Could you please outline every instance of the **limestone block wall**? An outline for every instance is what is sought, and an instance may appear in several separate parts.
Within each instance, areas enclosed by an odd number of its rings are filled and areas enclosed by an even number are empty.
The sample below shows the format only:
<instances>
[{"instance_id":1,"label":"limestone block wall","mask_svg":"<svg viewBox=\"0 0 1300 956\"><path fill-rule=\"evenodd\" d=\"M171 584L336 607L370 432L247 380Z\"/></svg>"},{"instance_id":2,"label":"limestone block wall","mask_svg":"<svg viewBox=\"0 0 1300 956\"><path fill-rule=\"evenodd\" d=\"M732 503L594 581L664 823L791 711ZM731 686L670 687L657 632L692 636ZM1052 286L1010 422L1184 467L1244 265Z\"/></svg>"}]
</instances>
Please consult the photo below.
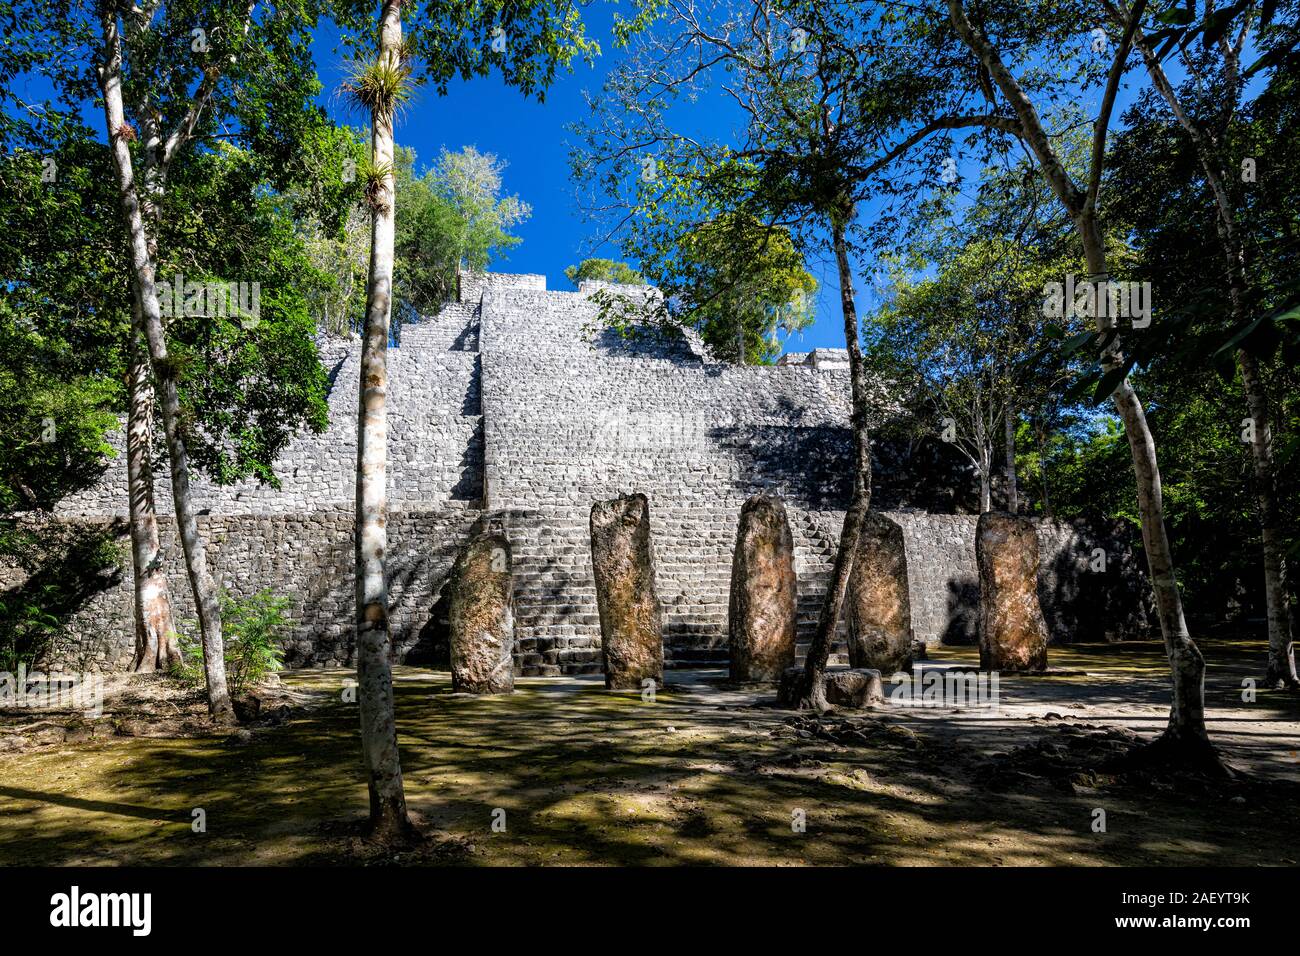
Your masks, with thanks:
<instances>
[{"instance_id":1,"label":"limestone block wall","mask_svg":"<svg viewBox=\"0 0 1300 956\"><path fill-rule=\"evenodd\" d=\"M613 332L591 334L598 324L598 307L575 294L504 290L485 295L482 314L484 370L485 435L493 460L489 472L492 506L505 508L562 505L587 508L592 500L625 491L654 491L671 500L704 504L744 498L760 488L816 503L835 501L846 491L848 372L808 367L737 367L705 363L687 339L622 340Z\"/></svg>"},{"instance_id":2,"label":"limestone block wall","mask_svg":"<svg viewBox=\"0 0 1300 956\"><path fill-rule=\"evenodd\" d=\"M725 664L727 598L736 525L743 500L759 490L784 498L795 538L801 643L815 624L849 492L849 383L840 351L820 349L776 367L736 367L710 362L697 336L622 337L601 328L595 288L549 293L543 276L461 276L460 298L432 319L404 327L389 360L389 569L397 659L428 663L440 638L437 599L457 549L483 510L506 515L515 551L519 665L524 674L599 671L601 661L586 528L591 502L630 491L648 494L664 611L668 666ZM285 659L293 666L350 662L352 653L352 539L359 342L322 342L322 354L331 377L329 429L321 435L299 435L276 464L279 490L247 483L225 488L195 481L215 575L233 595L268 588L294 599ZM1145 580L1124 535L1046 522L1039 531L1044 563L1039 592L1056 639L1131 635L1142 629ZM972 641L977 597L973 516L903 513L915 631L924 641ZM69 624L67 649L103 669L129 662L133 640L129 559L119 578L94 595ZM124 462L119 455L96 486L62 504L55 520L102 522L126 515ZM167 520L165 557L180 620L193 617L182 561ZM876 418L891 411L888 390L876 386L869 411ZM1105 572L1092 572L1085 560L1098 545L1109 555ZM158 476L159 511L171 514L167 480ZM0 568L0 586L17 586L22 578Z\"/></svg>"},{"instance_id":3,"label":"limestone block wall","mask_svg":"<svg viewBox=\"0 0 1300 956\"><path fill-rule=\"evenodd\" d=\"M1149 586L1144 565L1133 550L1131 531L1119 526L1098 529L1081 522L1035 520L1040 552L1039 597L1053 642L1135 639L1147 636L1151 621L1148 605ZM903 528L908 561L910 599L916 638L952 645L977 641L979 578L975 555L975 532L978 516L899 512L890 514ZM1093 557L1096 548L1106 555L1104 566Z\"/></svg>"},{"instance_id":4,"label":"limestone block wall","mask_svg":"<svg viewBox=\"0 0 1300 956\"><path fill-rule=\"evenodd\" d=\"M475 309L455 302L434 318L402 328L400 346L389 349L389 454L388 485L391 508L472 507L482 500L482 428L478 390L478 361ZM193 488L198 506L214 513L296 513L318 508L351 507L355 488L356 420L359 380L359 340L321 341L322 361L329 375L329 425L322 434L298 434L274 465L279 489L248 480L224 488L196 475ZM126 514L126 475L123 432L119 431L109 438L117 453L96 485L61 502L55 513L70 516L105 516ZM169 479L161 471L154 482L159 513L172 513Z\"/></svg>"},{"instance_id":5,"label":"limestone block wall","mask_svg":"<svg viewBox=\"0 0 1300 956\"><path fill-rule=\"evenodd\" d=\"M266 587L293 600L286 614L293 624L282 646L288 667L349 665L354 662L353 514L339 510L321 510L308 515L211 515L198 518L212 571L220 586L234 597L246 597ZM456 553L480 512L455 509L441 512L396 512L389 515L390 627L397 659L429 657L441 636L433 611ZM77 670L118 670L130 665L134 644L132 572L124 526L118 537L124 558L121 570L69 620L65 639L58 642L49 663ZM165 569L170 583L175 616L181 632L197 637L194 607L172 519L161 519ZM111 527L112 518L58 518L63 523Z\"/></svg>"},{"instance_id":6,"label":"limestone block wall","mask_svg":"<svg viewBox=\"0 0 1300 956\"><path fill-rule=\"evenodd\" d=\"M484 292L494 289L528 289L538 291L546 291L546 279L544 275L534 274L475 273L461 271L458 276L458 302L476 305Z\"/></svg>"}]
</instances>

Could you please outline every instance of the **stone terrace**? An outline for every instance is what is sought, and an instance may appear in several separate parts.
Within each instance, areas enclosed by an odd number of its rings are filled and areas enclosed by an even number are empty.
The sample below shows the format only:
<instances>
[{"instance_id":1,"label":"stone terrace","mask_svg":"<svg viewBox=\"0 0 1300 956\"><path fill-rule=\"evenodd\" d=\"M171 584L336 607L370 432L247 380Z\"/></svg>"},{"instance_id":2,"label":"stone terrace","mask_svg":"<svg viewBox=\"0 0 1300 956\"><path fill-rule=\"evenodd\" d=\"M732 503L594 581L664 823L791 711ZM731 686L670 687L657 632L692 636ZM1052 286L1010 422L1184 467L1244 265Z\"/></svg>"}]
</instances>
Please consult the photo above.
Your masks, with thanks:
<instances>
[{"instance_id":1,"label":"stone terrace","mask_svg":"<svg viewBox=\"0 0 1300 956\"><path fill-rule=\"evenodd\" d=\"M592 501L638 490L649 496L668 666L719 665L726 661L726 619L732 550L741 503L757 490L781 495L787 503L796 547L801 650L814 627L848 492L849 387L844 351L819 349L770 367L735 367L709 361L697 336L622 336L598 328L597 283L573 292L547 292L543 276L462 275L459 299L430 319L403 327L399 346L390 350L389 421L390 568L397 654L415 663L437 659L446 624L437 602L455 551L476 519L489 512L504 518L515 552L515 591L519 670L531 675L600 671L600 639L588 542L588 518ZM350 511L353 505L359 344L355 341L321 343L331 382L327 432L296 438L276 466L279 490L248 483L223 488L196 481L215 568L225 587L239 595L264 587L295 596L288 660L296 665L350 662ZM920 639L970 640L974 574L974 516L901 514L907 537L914 625ZM1087 529L1055 523L1042 538L1044 603L1061 630L1074 627L1069 605L1097 593L1080 583L1080 561L1097 543ZM119 583L93 599L72 626L90 643L90 664L113 668L129 658L132 639L129 566ZM60 520L101 521L126 515L124 460L119 454L96 486L60 505ZM180 617L192 616L177 546L166 554ZM171 512L167 481L157 481L159 510ZM877 417L890 402L882 388L872 398Z\"/></svg>"}]
</instances>

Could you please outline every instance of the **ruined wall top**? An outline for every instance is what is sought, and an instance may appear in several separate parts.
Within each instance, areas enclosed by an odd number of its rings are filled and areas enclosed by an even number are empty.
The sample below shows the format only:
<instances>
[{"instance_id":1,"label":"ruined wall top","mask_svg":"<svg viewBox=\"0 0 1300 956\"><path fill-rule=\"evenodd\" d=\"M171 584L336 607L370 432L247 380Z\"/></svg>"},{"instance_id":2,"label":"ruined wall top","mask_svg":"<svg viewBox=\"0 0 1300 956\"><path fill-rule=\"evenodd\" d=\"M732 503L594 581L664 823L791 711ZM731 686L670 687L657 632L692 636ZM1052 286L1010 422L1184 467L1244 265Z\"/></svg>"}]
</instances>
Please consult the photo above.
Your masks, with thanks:
<instances>
[{"instance_id":1,"label":"ruined wall top","mask_svg":"<svg viewBox=\"0 0 1300 956\"><path fill-rule=\"evenodd\" d=\"M462 270L458 272L458 301L462 303L476 304L485 291L513 289L545 292L547 287L545 274L512 274L485 272L485 273Z\"/></svg>"},{"instance_id":2,"label":"ruined wall top","mask_svg":"<svg viewBox=\"0 0 1300 956\"><path fill-rule=\"evenodd\" d=\"M625 336L603 325L599 295L609 284L585 281L577 291L548 291L545 276L460 273L459 297L435 315L404 326L389 354L389 504L395 510L471 509L490 499L494 506L525 507L550 504L589 504L594 497L630 488L657 487L686 504L742 497L760 487L827 506L839 501L845 480L849 402L847 364L834 361L843 350L818 349L779 366L734 366L712 360L695 330L649 329L652 334ZM297 435L274 465L279 488L249 480L223 487L195 475L196 504L215 514L288 514L323 509L346 511L354 506L357 389L360 341L353 336L317 340L329 380L329 423L325 433ZM109 439L116 451L100 480L56 507L63 514L123 515L127 514L124 437L120 430ZM172 512L168 484L160 471L155 490L160 513ZM610 291L643 298L659 294L651 286L620 286Z\"/></svg>"}]
</instances>

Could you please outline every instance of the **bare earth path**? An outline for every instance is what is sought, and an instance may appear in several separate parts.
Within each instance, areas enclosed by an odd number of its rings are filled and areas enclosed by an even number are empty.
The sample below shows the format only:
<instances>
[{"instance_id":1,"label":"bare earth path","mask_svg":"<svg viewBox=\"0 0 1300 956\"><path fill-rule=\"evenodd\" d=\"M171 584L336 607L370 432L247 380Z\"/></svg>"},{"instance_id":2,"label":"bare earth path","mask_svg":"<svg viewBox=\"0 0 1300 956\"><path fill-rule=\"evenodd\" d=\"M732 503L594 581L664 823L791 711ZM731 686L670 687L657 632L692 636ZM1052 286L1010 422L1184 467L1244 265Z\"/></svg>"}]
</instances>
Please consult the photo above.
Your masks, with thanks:
<instances>
[{"instance_id":1,"label":"bare earth path","mask_svg":"<svg viewBox=\"0 0 1300 956\"><path fill-rule=\"evenodd\" d=\"M1158 644L1053 649L1051 664L1073 676L1002 679L997 710L889 708L817 719L772 709L771 694L725 687L720 672L675 672L654 703L604 690L599 678L522 679L512 697L471 699L451 694L447 674L407 668L397 670L399 729L410 805L433 838L428 846L398 862L483 864L1019 864L1294 865L1300 852L1300 700L1262 691L1254 704L1242 703L1241 682L1262 658L1262 644L1219 644L1207 648L1212 735L1245 779L1227 784L1139 775L1117 778L1094 772L1099 760L1162 728L1167 705L1164 664ZM286 672L285 684L328 700L279 726L257 726L248 734L171 738L106 736L0 755L0 864L246 864L382 862L352 838L367 801L358 756L356 705L341 702L344 671ZM974 648L939 648L928 667L974 667ZM193 832L194 810L204 810L207 832ZM1106 832L1094 831L1098 810L1105 811Z\"/></svg>"}]
</instances>

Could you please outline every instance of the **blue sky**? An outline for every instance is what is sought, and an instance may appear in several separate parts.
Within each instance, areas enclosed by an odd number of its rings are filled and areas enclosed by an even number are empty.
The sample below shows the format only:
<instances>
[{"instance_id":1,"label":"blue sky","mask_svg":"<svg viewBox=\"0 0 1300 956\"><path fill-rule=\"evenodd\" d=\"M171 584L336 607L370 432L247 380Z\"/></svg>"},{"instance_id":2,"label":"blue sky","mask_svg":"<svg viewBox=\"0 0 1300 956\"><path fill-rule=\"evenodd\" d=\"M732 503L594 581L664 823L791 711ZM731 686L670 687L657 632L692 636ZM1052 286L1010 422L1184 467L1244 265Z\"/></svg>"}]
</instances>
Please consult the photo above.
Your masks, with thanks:
<instances>
[{"instance_id":1,"label":"blue sky","mask_svg":"<svg viewBox=\"0 0 1300 956\"><path fill-rule=\"evenodd\" d=\"M495 76L451 84L445 98L429 87L419 89L396 131L399 144L416 149L418 167L432 162L444 146L453 151L469 144L506 160L505 188L533 206L531 219L514 230L524 240L493 267L497 271L543 273L551 290L572 288L562 270L589 256L619 257L616 247L591 245L601 231L597 223L585 222L576 202L568 165L569 144L575 138L565 128L586 112L583 90L596 94L618 55L611 41L612 10L605 5L592 5L584 13L587 33L599 41L603 55L591 66L577 62L570 73L561 73L541 104L506 86ZM802 351L815 347L844 347L834 274L823 264L809 263L809 269L823 286L815 324L788 342L788 351ZM339 122L358 123L336 94L346 54L336 49L337 32L324 26L317 31L317 67L324 87L319 101ZM700 122L731 122L720 104L700 103Z\"/></svg>"},{"instance_id":2,"label":"blue sky","mask_svg":"<svg viewBox=\"0 0 1300 956\"><path fill-rule=\"evenodd\" d=\"M617 248L592 245L600 224L584 221L576 201L568 167L569 142L575 137L565 128L585 113L584 89L595 94L621 54L613 46L610 29L617 2L589 4L583 11L588 35L601 43L602 55L591 65L576 63L570 73L560 73L543 103L525 98L493 76L452 83L446 97L427 87L418 89L396 132L399 144L415 149L421 166L431 163L443 147L454 150L471 145L506 161L505 186L532 206L532 217L515 230L523 241L492 267L500 271L544 273L551 289L571 288L562 270L593 254L618 258ZM816 347L843 347L842 321L839 313L837 279L825 259L807 263L821 287L813 325L785 344L788 351L801 351ZM361 120L337 95L346 57L333 25L322 25L316 32L316 63L323 86L319 103L338 121L355 125ZM704 99L691 106L690 125L725 138L731 133L736 117L722 101ZM871 289L872 263L858 263L857 288L860 314L868 312L877 300ZM1115 126L1145 74L1135 69L1117 103ZM26 98L39 100L49 93L48 84L38 78L18 78ZM99 128L103 119L89 102L84 113L91 128ZM963 175L974 176L979 170L962 168ZM1096 93L1089 96L1088 106L1095 109Z\"/></svg>"}]
</instances>

